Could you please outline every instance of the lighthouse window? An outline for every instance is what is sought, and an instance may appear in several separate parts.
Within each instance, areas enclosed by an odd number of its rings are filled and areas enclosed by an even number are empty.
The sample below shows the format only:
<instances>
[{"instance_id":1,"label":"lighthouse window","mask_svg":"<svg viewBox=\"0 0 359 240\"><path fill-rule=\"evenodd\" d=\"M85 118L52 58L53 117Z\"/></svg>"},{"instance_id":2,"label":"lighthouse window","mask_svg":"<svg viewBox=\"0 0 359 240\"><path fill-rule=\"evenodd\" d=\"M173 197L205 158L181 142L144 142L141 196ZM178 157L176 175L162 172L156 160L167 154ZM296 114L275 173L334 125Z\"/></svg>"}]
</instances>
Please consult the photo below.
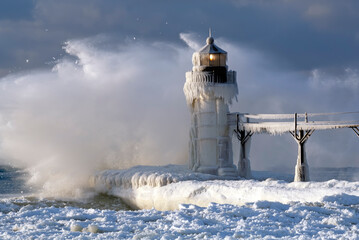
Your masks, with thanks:
<instances>
[{"instance_id":1,"label":"lighthouse window","mask_svg":"<svg viewBox=\"0 0 359 240\"><path fill-rule=\"evenodd\" d=\"M226 55L224 54L219 54L212 53L208 54L201 54L200 57L200 65L203 66L225 66L226 64Z\"/></svg>"},{"instance_id":2,"label":"lighthouse window","mask_svg":"<svg viewBox=\"0 0 359 240\"><path fill-rule=\"evenodd\" d=\"M225 66L226 64L226 54L221 54L220 57L220 63L218 63L222 66Z\"/></svg>"},{"instance_id":3,"label":"lighthouse window","mask_svg":"<svg viewBox=\"0 0 359 240\"><path fill-rule=\"evenodd\" d=\"M220 54L209 54L209 64L207 65L212 66L220 66Z\"/></svg>"}]
</instances>

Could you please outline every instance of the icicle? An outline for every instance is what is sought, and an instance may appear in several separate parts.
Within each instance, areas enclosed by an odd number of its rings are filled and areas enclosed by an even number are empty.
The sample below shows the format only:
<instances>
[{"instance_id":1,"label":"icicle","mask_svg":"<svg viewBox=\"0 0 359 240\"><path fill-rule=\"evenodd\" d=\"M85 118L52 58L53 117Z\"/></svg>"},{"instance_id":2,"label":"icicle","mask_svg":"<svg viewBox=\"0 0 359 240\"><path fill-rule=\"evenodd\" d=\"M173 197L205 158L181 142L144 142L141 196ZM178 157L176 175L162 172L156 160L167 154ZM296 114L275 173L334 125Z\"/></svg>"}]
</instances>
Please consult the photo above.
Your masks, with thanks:
<instances>
[{"instance_id":1,"label":"icicle","mask_svg":"<svg viewBox=\"0 0 359 240\"><path fill-rule=\"evenodd\" d=\"M195 72L186 72L186 81L183 89L185 94L188 105L191 105L194 99L202 97L204 93L208 94L212 94L216 97L223 98L227 104L231 104L233 98L236 98L238 91L236 80L234 75L230 70L227 77L228 79L227 83L215 83L213 74L209 73L201 73L199 74Z\"/></svg>"}]
</instances>

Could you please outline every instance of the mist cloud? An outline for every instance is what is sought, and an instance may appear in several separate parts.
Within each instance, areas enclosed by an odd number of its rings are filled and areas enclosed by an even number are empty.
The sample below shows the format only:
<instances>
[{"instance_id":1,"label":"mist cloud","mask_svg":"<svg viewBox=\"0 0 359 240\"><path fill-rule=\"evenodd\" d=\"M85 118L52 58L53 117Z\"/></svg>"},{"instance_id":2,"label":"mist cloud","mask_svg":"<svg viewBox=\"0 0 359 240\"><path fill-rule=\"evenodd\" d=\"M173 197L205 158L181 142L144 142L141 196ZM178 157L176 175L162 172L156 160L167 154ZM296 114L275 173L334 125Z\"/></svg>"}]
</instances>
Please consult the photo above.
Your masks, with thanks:
<instances>
[{"instance_id":1,"label":"mist cloud","mask_svg":"<svg viewBox=\"0 0 359 240\"><path fill-rule=\"evenodd\" d=\"M97 170L109 168L123 168L140 164L162 165L172 163L185 163L187 158L187 142L188 114L182 91L184 74L190 62L186 63L182 59L190 59L191 53L186 49L163 43L141 43L120 45L111 50L102 48L99 43L106 45L103 39L94 38L67 42L65 49L68 54L79 59L75 61L69 58L62 58L51 71L36 71L9 76L1 80L1 100L2 110L7 106L7 110L1 111L1 152L2 158L18 166L30 169L32 183L60 192L67 189L72 185L86 185L89 175Z\"/></svg>"}]
</instances>

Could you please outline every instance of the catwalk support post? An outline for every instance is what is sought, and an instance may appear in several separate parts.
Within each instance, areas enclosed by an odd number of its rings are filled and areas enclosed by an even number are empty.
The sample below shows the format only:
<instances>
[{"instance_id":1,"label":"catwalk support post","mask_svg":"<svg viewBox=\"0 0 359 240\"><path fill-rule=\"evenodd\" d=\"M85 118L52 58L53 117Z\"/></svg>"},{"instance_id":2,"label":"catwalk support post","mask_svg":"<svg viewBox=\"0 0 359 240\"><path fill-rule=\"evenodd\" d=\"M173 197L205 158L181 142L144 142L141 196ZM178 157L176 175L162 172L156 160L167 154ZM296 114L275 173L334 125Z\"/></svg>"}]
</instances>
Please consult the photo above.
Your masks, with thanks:
<instances>
[{"instance_id":1,"label":"catwalk support post","mask_svg":"<svg viewBox=\"0 0 359 240\"><path fill-rule=\"evenodd\" d=\"M238 113L237 115L237 128L235 132L240 143L240 149L238 165L238 174L240 177L247 178L247 179L251 178L251 169L249 157L250 147L251 141L251 137L253 134L251 131L239 130L239 123L240 119ZM247 123L249 121L248 117L247 119Z\"/></svg>"},{"instance_id":2,"label":"catwalk support post","mask_svg":"<svg viewBox=\"0 0 359 240\"><path fill-rule=\"evenodd\" d=\"M305 131L301 129L299 130L298 131L297 113L295 113L294 118L294 122L295 126L294 131L290 131L293 137L296 141L298 145L298 151L297 162L295 168L295 174L294 181L297 182L302 182L309 181L309 169L306 154L305 148L305 144L306 142L314 131L314 129L307 130ZM305 120L308 121L306 116Z\"/></svg>"}]
</instances>

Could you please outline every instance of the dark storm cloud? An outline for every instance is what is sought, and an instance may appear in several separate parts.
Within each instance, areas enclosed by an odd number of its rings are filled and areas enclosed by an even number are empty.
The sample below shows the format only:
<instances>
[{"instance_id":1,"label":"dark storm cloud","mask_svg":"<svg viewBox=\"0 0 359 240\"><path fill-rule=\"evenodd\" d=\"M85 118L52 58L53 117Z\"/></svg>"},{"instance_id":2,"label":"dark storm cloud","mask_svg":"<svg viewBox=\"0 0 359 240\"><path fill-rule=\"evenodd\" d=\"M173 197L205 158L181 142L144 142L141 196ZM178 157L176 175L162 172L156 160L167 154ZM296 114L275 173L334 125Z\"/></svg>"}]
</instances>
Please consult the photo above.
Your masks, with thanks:
<instances>
[{"instance_id":1,"label":"dark storm cloud","mask_svg":"<svg viewBox=\"0 0 359 240\"><path fill-rule=\"evenodd\" d=\"M5 19L9 20L10 19L18 20L21 19L30 19L32 16L32 12L34 5L34 1L30 0L4 0L0 1L0 20Z\"/></svg>"},{"instance_id":2,"label":"dark storm cloud","mask_svg":"<svg viewBox=\"0 0 359 240\"><path fill-rule=\"evenodd\" d=\"M359 8L359 1L287 1L283 0L271 1L211 1L114 1L84 0L74 1L66 0L60 1L48 0L26 1L8 1L1 2L0 19L0 43L2 47L0 60L2 75L10 70L15 71L37 67L43 67L62 53L61 47L62 43L69 39L92 36L99 34L107 34L119 37L119 40L151 39L179 42L178 33L183 32L198 32L204 39L208 28L212 26L214 34L246 45L278 57L288 67L300 70L310 70L314 68L327 68L353 66L358 65L359 43L359 16L357 12Z\"/></svg>"},{"instance_id":3,"label":"dark storm cloud","mask_svg":"<svg viewBox=\"0 0 359 240\"><path fill-rule=\"evenodd\" d=\"M339 65L345 65L353 63L358 64L358 53L359 49L357 33L359 32L359 27L355 23L359 21L359 17L357 11L359 8L359 2L351 1L342 2L336 1L291 1L279 0L277 1L256 1L243 4L243 1L233 1L238 8L238 19L240 19L240 28L233 32L233 38L242 39L253 47L262 49L278 55L292 64L294 68L305 69L316 67L331 67Z\"/></svg>"}]
</instances>

